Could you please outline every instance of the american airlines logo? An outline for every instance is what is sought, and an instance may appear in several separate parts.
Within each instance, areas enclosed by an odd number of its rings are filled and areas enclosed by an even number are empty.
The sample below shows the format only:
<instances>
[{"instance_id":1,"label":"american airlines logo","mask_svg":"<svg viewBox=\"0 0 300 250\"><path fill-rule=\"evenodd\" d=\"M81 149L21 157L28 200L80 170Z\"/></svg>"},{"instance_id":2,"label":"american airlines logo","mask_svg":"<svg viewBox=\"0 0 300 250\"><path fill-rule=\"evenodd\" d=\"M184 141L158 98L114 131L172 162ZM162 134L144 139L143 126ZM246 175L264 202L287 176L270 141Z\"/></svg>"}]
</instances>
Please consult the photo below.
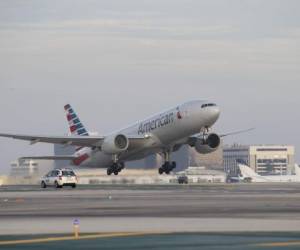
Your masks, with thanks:
<instances>
[{"instance_id":1,"label":"american airlines logo","mask_svg":"<svg viewBox=\"0 0 300 250\"><path fill-rule=\"evenodd\" d=\"M176 108L177 112L177 117L178 119L182 119L182 115L179 109L179 107Z\"/></svg>"},{"instance_id":2,"label":"american airlines logo","mask_svg":"<svg viewBox=\"0 0 300 250\"><path fill-rule=\"evenodd\" d=\"M174 122L174 120L175 116L173 112L170 113L165 115L160 116L159 118L148 121L149 122L142 123L139 125L138 134L143 134L149 132L158 128L163 127Z\"/></svg>"}]
</instances>

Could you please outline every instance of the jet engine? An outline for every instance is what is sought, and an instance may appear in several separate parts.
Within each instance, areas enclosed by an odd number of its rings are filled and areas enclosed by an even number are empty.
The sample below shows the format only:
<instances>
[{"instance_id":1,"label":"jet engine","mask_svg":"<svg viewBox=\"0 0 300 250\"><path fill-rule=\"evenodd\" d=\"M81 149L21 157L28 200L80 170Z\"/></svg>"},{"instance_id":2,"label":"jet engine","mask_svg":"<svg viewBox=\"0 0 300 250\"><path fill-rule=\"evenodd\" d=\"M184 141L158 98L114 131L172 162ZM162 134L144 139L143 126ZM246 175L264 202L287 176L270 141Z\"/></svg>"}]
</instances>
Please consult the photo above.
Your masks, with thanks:
<instances>
[{"instance_id":1,"label":"jet engine","mask_svg":"<svg viewBox=\"0 0 300 250\"><path fill-rule=\"evenodd\" d=\"M217 150L220 144L221 140L219 136L220 135L214 134L216 133L212 133L202 138L198 138L195 143L195 148L197 152L203 154L207 154L213 152Z\"/></svg>"},{"instance_id":2,"label":"jet engine","mask_svg":"<svg viewBox=\"0 0 300 250\"><path fill-rule=\"evenodd\" d=\"M114 135L106 137L104 140L101 148L104 153L111 154L117 154L123 152L127 150L129 146L129 142L128 138L125 135L121 134L117 134L119 135Z\"/></svg>"}]
</instances>

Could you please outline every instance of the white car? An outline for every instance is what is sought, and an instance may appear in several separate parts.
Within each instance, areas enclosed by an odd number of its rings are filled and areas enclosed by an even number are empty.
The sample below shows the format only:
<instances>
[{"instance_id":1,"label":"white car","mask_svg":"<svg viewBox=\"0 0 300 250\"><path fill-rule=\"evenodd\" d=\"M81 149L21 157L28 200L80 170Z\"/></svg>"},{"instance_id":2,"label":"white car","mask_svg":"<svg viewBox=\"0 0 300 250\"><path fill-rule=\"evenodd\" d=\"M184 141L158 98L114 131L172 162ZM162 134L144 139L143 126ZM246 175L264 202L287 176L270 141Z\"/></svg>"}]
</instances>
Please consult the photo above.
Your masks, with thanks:
<instances>
[{"instance_id":1,"label":"white car","mask_svg":"<svg viewBox=\"0 0 300 250\"><path fill-rule=\"evenodd\" d=\"M56 169L51 171L41 179L41 186L42 188L46 188L48 186L54 186L57 188L61 188L64 186L70 186L73 188L75 188L78 182L77 177L72 169Z\"/></svg>"}]
</instances>

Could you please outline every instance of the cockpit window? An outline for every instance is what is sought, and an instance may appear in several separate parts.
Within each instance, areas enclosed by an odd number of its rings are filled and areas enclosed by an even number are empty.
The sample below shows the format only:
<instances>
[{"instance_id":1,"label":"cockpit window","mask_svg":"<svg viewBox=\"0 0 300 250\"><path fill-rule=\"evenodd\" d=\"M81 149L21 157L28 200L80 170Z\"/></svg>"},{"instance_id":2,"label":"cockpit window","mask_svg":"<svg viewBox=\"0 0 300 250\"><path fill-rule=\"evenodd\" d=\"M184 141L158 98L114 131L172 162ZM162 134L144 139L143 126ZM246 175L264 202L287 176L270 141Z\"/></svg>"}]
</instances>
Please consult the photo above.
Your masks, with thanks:
<instances>
[{"instance_id":1,"label":"cockpit window","mask_svg":"<svg viewBox=\"0 0 300 250\"><path fill-rule=\"evenodd\" d=\"M206 103L208 104L204 104L200 107L202 108L214 106L216 106L216 104L212 103Z\"/></svg>"}]
</instances>

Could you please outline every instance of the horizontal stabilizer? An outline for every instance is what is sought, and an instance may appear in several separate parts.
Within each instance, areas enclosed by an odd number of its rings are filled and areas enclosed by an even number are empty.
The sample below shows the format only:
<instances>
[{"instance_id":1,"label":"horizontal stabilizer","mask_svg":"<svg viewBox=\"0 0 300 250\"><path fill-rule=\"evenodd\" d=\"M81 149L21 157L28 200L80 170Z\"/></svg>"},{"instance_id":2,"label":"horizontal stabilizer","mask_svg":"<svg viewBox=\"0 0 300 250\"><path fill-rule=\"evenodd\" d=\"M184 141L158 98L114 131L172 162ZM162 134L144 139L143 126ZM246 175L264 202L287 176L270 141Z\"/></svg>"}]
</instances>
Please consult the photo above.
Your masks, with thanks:
<instances>
[{"instance_id":1,"label":"horizontal stabilizer","mask_svg":"<svg viewBox=\"0 0 300 250\"><path fill-rule=\"evenodd\" d=\"M73 160L77 157L70 155L67 155L63 156L36 156L22 157L18 159L20 160Z\"/></svg>"}]
</instances>

